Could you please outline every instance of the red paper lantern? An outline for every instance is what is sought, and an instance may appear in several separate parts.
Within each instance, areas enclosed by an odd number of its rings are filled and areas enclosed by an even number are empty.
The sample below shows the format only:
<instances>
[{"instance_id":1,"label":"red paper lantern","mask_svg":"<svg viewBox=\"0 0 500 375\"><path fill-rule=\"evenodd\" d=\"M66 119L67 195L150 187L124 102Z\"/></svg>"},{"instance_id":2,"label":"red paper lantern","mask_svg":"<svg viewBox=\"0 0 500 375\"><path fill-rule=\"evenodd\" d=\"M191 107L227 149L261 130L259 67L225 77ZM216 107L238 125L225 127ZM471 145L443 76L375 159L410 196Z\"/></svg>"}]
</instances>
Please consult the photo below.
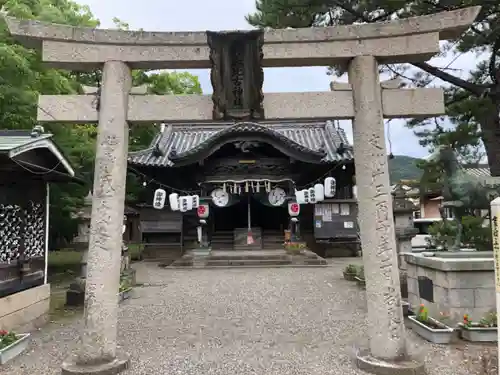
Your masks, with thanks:
<instances>
[{"instance_id":1,"label":"red paper lantern","mask_svg":"<svg viewBox=\"0 0 500 375\"><path fill-rule=\"evenodd\" d=\"M300 212L300 206L298 203L294 202L288 204L289 214L291 216L298 216Z\"/></svg>"},{"instance_id":2,"label":"red paper lantern","mask_svg":"<svg viewBox=\"0 0 500 375\"><path fill-rule=\"evenodd\" d=\"M197 214L199 218L207 218L209 215L209 211L208 206L203 204L203 205L198 206L197 210Z\"/></svg>"}]
</instances>

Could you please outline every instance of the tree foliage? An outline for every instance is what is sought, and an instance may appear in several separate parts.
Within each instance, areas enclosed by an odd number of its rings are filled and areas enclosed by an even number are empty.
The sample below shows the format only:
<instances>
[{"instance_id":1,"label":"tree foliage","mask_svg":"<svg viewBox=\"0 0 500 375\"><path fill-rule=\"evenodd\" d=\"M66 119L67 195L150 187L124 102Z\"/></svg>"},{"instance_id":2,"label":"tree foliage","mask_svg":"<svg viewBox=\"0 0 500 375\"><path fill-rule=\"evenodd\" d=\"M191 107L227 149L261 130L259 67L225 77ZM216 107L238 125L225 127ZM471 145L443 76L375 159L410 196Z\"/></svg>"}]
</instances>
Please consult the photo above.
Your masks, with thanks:
<instances>
[{"instance_id":1,"label":"tree foliage","mask_svg":"<svg viewBox=\"0 0 500 375\"><path fill-rule=\"evenodd\" d=\"M491 251L492 247L491 229L489 225L485 225L485 218L480 216L465 216L462 220L463 229L462 238L462 246L468 248L474 248L479 251ZM430 237L428 240L428 244L429 248L447 250L452 248L457 231L457 225L455 221L450 221L447 220L434 223L429 228Z\"/></svg>"},{"instance_id":2,"label":"tree foliage","mask_svg":"<svg viewBox=\"0 0 500 375\"><path fill-rule=\"evenodd\" d=\"M421 160L412 157L401 155L397 155L392 159L388 160L389 165L390 179L391 183L397 183L403 180L419 180L422 174L422 170L418 167L418 163Z\"/></svg>"},{"instance_id":3,"label":"tree foliage","mask_svg":"<svg viewBox=\"0 0 500 375\"><path fill-rule=\"evenodd\" d=\"M465 52L473 52L478 60L464 78L449 65L443 67L433 66L428 63L413 63L413 70L408 64L384 66L382 70L394 76L399 76L421 87L443 83L446 90L446 116L452 127L447 129L443 118L420 121L409 121L408 125L415 130L423 145L432 148L439 144L451 144L461 153L466 154L475 153L483 141L492 174L500 177L500 118L500 3L496 0L416 0L412 1L392 0L256 0L257 11L247 16L247 21L254 26L274 28L347 25L357 23L370 23L412 17L477 5L483 6L475 24L457 40L448 41L442 52L454 56L452 63Z\"/></svg>"},{"instance_id":4,"label":"tree foliage","mask_svg":"<svg viewBox=\"0 0 500 375\"><path fill-rule=\"evenodd\" d=\"M88 73L78 73L60 70L48 69L42 64L40 51L25 48L14 41L9 34L5 22L0 20L0 127L4 129L32 129L37 123L37 102L39 94L74 94L82 92L82 85L96 85L101 75L99 71ZM73 125L58 123L44 124L45 130L54 134L54 140L61 148L74 167L76 174L86 182L83 186L75 183L53 185L51 191L51 202L50 213L51 223L50 240L54 247L72 239L77 227L77 222L72 216L83 203L83 199L92 188L97 129L94 124L81 124ZM34 19L47 22L77 26L98 27L100 22L94 17L89 8L70 0L8 0L0 2L2 14L22 19ZM148 84L150 93L159 94L189 94L202 93L198 78L187 73L133 71L133 85ZM132 127L130 133L130 149L134 150L146 147L156 132L154 123ZM132 183L128 188L128 197L133 199L137 186ZM115 19L116 27L122 29L129 28L125 22Z\"/></svg>"}]
</instances>

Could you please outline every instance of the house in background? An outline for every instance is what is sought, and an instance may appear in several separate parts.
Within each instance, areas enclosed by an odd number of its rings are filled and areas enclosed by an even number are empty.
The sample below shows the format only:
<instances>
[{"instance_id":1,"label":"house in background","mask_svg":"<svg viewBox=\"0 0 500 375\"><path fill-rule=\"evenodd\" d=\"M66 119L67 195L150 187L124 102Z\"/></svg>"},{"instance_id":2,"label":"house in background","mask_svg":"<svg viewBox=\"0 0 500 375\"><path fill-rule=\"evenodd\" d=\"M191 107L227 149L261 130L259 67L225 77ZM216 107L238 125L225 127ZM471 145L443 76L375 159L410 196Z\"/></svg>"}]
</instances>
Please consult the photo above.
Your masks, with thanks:
<instances>
[{"instance_id":1,"label":"house in background","mask_svg":"<svg viewBox=\"0 0 500 375\"><path fill-rule=\"evenodd\" d=\"M415 180L401 180L398 184L391 186L393 192L399 187L406 191L407 196L419 209L414 212L414 226L418 229L418 233L412 240L412 248L421 248L426 247L429 234L429 227L438 221L442 220L440 209L443 203L443 198L441 190L430 190L422 194L418 186L419 182ZM476 164L472 165L463 165L465 172L470 175L476 177L486 177L490 176L490 171L487 164ZM449 208L445 208L443 213L445 218L449 219L453 219L453 211ZM486 216L488 214L487 210L482 210L481 212L477 212L476 215Z\"/></svg>"},{"instance_id":2,"label":"house in background","mask_svg":"<svg viewBox=\"0 0 500 375\"><path fill-rule=\"evenodd\" d=\"M420 210L418 214L419 218L426 219L441 219L440 210L443 202L443 198L440 191L434 191L432 192L427 192L424 196L420 196L420 202L419 204ZM466 173L474 177L478 178L491 176L489 166L486 164L465 164L463 167ZM450 211L447 207L444 212L445 217L449 218L453 217L451 210Z\"/></svg>"},{"instance_id":3,"label":"house in background","mask_svg":"<svg viewBox=\"0 0 500 375\"><path fill-rule=\"evenodd\" d=\"M440 220L441 218L440 209L443 203L443 197L440 190L431 190L422 195L418 186L419 182L415 180L402 180L391 187L393 191L400 185L403 189L407 191L407 196L419 209L414 212L414 219L423 220ZM490 176L489 166L486 164L467 164L462 166L466 173L472 176L480 178ZM445 217L452 218L452 213L450 209L445 209Z\"/></svg>"}]
</instances>

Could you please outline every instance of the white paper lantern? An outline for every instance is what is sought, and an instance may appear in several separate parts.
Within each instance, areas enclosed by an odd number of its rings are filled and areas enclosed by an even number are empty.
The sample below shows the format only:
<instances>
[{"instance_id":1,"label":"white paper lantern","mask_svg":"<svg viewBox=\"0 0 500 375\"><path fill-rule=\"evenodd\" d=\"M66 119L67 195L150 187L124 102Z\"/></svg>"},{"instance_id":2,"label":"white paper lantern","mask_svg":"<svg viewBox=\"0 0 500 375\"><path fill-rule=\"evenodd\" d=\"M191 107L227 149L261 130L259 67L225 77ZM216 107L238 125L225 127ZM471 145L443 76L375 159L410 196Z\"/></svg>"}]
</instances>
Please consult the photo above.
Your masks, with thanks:
<instances>
[{"instance_id":1,"label":"white paper lantern","mask_svg":"<svg viewBox=\"0 0 500 375\"><path fill-rule=\"evenodd\" d=\"M331 177L327 177L325 180L324 185L324 194L325 196L330 198L335 196L336 190L336 182L335 178Z\"/></svg>"},{"instance_id":2,"label":"white paper lantern","mask_svg":"<svg viewBox=\"0 0 500 375\"><path fill-rule=\"evenodd\" d=\"M172 211L178 211L179 209L179 197L177 193L171 193L169 196L169 204Z\"/></svg>"},{"instance_id":3,"label":"white paper lantern","mask_svg":"<svg viewBox=\"0 0 500 375\"><path fill-rule=\"evenodd\" d=\"M300 191L295 191L295 195L297 203L300 205L300 204L304 204L306 203L304 197L304 191L302 190Z\"/></svg>"},{"instance_id":4,"label":"white paper lantern","mask_svg":"<svg viewBox=\"0 0 500 375\"><path fill-rule=\"evenodd\" d=\"M154 208L157 209L163 209L164 205L165 205L166 195L166 191L162 189L157 189L154 194L153 205Z\"/></svg>"},{"instance_id":5,"label":"white paper lantern","mask_svg":"<svg viewBox=\"0 0 500 375\"><path fill-rule=\"evenodd\" d=\"M187 211L191 211L193 208L193 196L188 196L187 195L186 200Z\"/></svg>"},{"instance_id":6,"label":"white paper lantern","mask_svg":"<svg viewBox=\"0 0 500 375\"><path fill-rule=\"evenodd\" d=\"M324 192L324 185L318 183L314 185L314 187L316 199L317 202L323 201L325 197Z\"/></svg>"},{"instance_id":7,"label":"white paper lantern","mask_svg":"<svg viewBox=\"0 0 500 375\"><path fill-rule=\"evenodd\" d=\"M309 191L310 193L309 189L305 189L303 190L302 190L304 198L304 200L305 204L309 204L310 202L310 198Z\"/></svg>"},{"instance_id":8,"label":"white paper lantern","mask_svg":"<svg viewBox=\"0 0 500 375\"><path fill-rule=\"evenodd\" d=\"M181 212L185 212L188 211L188 203L189 197L185 196L181 196L179 199L180 210Z\"/></svg>"},{"instance_id":9,"label":"white paper lantern","mask_svg":"<svg viewBox=\"0 0 500 375\"><path fill-rule=\"evenodd\" d=\"M316 188L312 187L308 189L309 197L309 203L314 204L315 204L317 200L316 198L315 189Z\"/></svg>"},{"instance_id":10,"label":"white paper lantern","mask_svg":"<svg viewBox=\"0 0 500 375\"><path fill-rule=\"evenodd\" d=\"M198 195L195 195L191 196L192 200L192 208L198 208L200 204L200 199Z\"/></svg>"}]
</instances>

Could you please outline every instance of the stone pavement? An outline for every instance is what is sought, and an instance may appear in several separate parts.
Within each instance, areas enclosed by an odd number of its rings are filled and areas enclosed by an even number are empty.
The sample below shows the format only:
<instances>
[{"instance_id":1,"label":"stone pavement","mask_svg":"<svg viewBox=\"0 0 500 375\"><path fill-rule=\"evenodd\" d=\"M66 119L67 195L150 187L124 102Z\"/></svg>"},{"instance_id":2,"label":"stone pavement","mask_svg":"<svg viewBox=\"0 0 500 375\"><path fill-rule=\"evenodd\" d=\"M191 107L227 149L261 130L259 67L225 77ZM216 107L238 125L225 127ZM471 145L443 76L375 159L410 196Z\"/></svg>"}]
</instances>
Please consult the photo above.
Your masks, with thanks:
<instances>
[{"instance_id":1,"label":"stone pavement","mask_svg":"<svg viewBox=\"0 0 500 375\"><path fill-rule=\"evenodd\" d=\"M120 343L123 349L131 355L131 367L124 375L195 374L232 375L236 374L289 375L366 374L355 368L352 358L357 344L362 341L366 329L365 314L365 294L355 284L342 279L342 268L354 259L335 259L329 268L280 268L201 270L174 270L159 268L154 264L142 263L134 265L138 271L138 281L145 285L135 288L132 299L122 304L120 312ZM75 343L79 322L53 323L34 335L30 350L1 369L1 375L45 375L60 374L60 364ZM410 341L426 353L429 375L466 375L481 374L468 367L467 358L478 358L481 347L467 347L463 344L445 346L431 345L410 333Z\"/></svg>"}]
</instances>

